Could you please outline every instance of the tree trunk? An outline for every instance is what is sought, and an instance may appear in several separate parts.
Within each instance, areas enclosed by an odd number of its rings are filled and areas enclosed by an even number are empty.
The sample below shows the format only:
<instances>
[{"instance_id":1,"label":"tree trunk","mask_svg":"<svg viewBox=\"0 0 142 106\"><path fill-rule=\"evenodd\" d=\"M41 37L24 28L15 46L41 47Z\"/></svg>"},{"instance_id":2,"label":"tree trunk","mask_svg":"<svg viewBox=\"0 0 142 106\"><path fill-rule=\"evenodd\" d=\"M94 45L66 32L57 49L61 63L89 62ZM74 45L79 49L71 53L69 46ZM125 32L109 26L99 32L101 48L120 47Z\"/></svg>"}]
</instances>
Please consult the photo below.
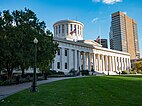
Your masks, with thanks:
<instances>
[{"instance_id":1,"label":"tree trunk","mask_svg":"<svg viewBox=\"0 0 142 106\"><path fill-rule=\"evenodd\" d=\"M22 78L26 77L25 76L25 73L24 68L20 69L22 70Z\"/></svg>"},{"instance_id":2,"label":"tree trunk","mask_svg":"<svg viewBox=\"0 0 142 106\"><path fill-rule=\"evenodd\" d=\"M47 80L47 73L44 73L44 80Z\"/></svg>"}]
</instances>

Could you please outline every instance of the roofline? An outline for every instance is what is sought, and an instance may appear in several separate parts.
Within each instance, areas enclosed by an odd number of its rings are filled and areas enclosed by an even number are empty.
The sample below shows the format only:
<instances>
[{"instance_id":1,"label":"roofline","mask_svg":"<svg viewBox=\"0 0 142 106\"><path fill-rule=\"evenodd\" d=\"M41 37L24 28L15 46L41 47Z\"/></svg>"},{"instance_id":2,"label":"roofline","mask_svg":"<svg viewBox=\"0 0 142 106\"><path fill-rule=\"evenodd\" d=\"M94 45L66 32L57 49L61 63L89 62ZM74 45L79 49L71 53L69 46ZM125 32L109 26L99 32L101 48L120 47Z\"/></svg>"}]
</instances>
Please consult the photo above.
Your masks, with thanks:
<instances>
[{"instance_id":1,"label":"roofline","mask_svg":"<svg viewBox=\"0 0 142 106\"><path fill-rule=\"evenodd\" d=\"M99 47L88 44L80 42L69 41L69 40L64 39L56 37L54 37L54 41L55 41L59 42L57 41L65 43L72 44L76 45L90 48L94 49L101 50L109 52L116 53L124 55L130 56L130 54L126 52L119 51L105 48L101 47Z\"/></svg>"},{"instance_id":2,"label":"roofline","mask_svg":"<svg viewBox=\"0 0 142 106\"><path fill-rule=\"evenodd\" d=\"M72 20L61 20L56 22L52 25L54 26L56 24L66 22L74 23L78 23L82 25L84 28L84 24L78 21Z\"/></svg>"}]
</instances>

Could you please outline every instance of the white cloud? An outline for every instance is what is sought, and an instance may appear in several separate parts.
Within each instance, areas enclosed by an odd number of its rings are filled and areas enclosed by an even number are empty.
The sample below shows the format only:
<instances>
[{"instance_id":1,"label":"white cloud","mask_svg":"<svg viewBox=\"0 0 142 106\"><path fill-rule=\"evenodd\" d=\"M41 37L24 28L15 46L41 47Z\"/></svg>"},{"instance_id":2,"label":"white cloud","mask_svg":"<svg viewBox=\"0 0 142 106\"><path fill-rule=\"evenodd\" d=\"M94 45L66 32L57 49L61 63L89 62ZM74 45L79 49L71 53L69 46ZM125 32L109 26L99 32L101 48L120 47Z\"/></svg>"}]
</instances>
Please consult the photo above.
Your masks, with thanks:
<instances>
[{"instance_id":1,"label":"white cloud","mask_svg":"<svg viewBox=\"0 0 142 106\"><path fill-rule=\"evenodd\" d=\"M114 4L118 2L122 2L122 0L92 0L92 2L101 2L105 4L109 4L107 5L111 4Z\"/></svg>"},{"instance_id":2,"label":"white cloud","mask_svg":"<svg viewBox=\"0 0 142 106\"><path fill-rule=\"evenodd\" d=\"M95 23L97 22L99 18L97 18L97 17L93 19L92 22Z\"/></svg>"}]
</instances>

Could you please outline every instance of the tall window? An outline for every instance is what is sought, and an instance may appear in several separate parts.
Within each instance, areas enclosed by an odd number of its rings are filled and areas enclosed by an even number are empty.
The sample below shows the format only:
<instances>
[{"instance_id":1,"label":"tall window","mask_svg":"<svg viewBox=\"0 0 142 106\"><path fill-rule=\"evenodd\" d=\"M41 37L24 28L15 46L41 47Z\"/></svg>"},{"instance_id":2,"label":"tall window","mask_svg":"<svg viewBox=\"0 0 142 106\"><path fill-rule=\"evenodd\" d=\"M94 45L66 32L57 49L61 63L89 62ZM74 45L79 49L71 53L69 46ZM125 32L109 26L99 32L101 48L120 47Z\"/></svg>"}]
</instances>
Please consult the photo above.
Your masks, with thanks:
<instances>
[{"instance_id":1,"label":"tall window","mask_svg":"<svg viewBox=\"0 0 142 106\"><path fill-rule=\"evenodd\" d=\"M68 24L66 24L66 25L67 35L68 33Z\"/></svg>"},{"instance_id":2,"label":"tall window","mask_svg":"<svg viewBox=\"0 0 142 106\"><path fill-rule=\"evenodd\" d=\"M78 30L76 28L76 25L74 25L74 29ZM75 32L76 34L76 31Z\"/></svg>"},{"instance_id":3,"label":"tall window","mask_svg":"<svg viewBox=\"0 0 142 106\"><path fill-rule=\"evenodd\" d=\"M65 69L67 69L67 63L65 63Z\"/></svg>"},{"instance_id":4,"label":"tall window","mask_svg":"<svg viewBox=\"0 0 142 106\"><path fill-rule=\"evenodd\" d=\"M59 26L59 35L60 33L60 24Z\"/></svg>"},{"instance_id":5,"label":"tall window","mask_svg":"<svg viewBox=\"0 0 142 106\"><path fill-rule=\"evenodd\" d=\"M60 69L60 62L57 62L57 69Z\"/></svg>"},{"instance_id":6,"label":"tall window","mask_svg":"<svg viewBox=\"0 0 142 106\"><path fill-rule=\"evenodd\" d=\"M65 29L64 24L62 24L62 33L64 33Z\"/></svg>"},{"instance_id":7,"label":"tall window","mask_svg":"<svg viewBox=\"0 0 142 106\"><path fill-rule=\"evenodd\" d=\"M65 49L65 56L67 56L67 49Z\"/></svg>"},{"instance_id":8,"label":"tall window","mask_svg":"<svg viewBox=\"0 0 142 106\"><path fill-rule=\"evenodd\" d=\"M70 24L70 31L72 31L72 24Z\"/></svg>"},{"instance_id":9,"label":"tall window","mask_svg":"<svg viewBox=\"0 0 142 106\"><path fill-rule=\"evenodd\" d=\"M58 55L60 55L60 47L57 52Z\"/></svg>"}]
</instances>

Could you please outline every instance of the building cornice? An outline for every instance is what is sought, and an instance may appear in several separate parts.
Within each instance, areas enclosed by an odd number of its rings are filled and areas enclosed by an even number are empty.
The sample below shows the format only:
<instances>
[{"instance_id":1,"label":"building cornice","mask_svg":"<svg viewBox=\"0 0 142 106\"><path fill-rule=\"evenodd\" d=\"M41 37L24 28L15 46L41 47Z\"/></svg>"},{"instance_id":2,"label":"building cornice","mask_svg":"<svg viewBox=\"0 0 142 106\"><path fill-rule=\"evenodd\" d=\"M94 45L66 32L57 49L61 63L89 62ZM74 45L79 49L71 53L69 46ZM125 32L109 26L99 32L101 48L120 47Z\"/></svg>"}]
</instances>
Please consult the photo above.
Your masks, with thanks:
<instances>
[{"instance_id":1,"label":"building cornice","mask_svg":"<svg viewBox=\"0 0 142 106\"><path fill-rule=\"evenodd\" d=\"M78 41L76 42L68 40L62 38L54 37L54 41L65 43L75 45L89 48L103 51L114 53L121 54L125 55L130 56L130 54L126 52L119 51L105 48L95 45L87 44L83 42ZM85 41L85 40L84 39L84 41Z\"/></svg>"},{"instance_id":2,"label":"building cornice","mask_svg":"<svg viewBox=\"0 0 142 106\"><path fill-rule=\"evenodd\" d=\"M79 22L80 21L68 20L62 20L55 22L53 25L53 26L57 24L64 23L76 23L80 24L84 27L83 23Z\"/></svg>"}]
</instances>

